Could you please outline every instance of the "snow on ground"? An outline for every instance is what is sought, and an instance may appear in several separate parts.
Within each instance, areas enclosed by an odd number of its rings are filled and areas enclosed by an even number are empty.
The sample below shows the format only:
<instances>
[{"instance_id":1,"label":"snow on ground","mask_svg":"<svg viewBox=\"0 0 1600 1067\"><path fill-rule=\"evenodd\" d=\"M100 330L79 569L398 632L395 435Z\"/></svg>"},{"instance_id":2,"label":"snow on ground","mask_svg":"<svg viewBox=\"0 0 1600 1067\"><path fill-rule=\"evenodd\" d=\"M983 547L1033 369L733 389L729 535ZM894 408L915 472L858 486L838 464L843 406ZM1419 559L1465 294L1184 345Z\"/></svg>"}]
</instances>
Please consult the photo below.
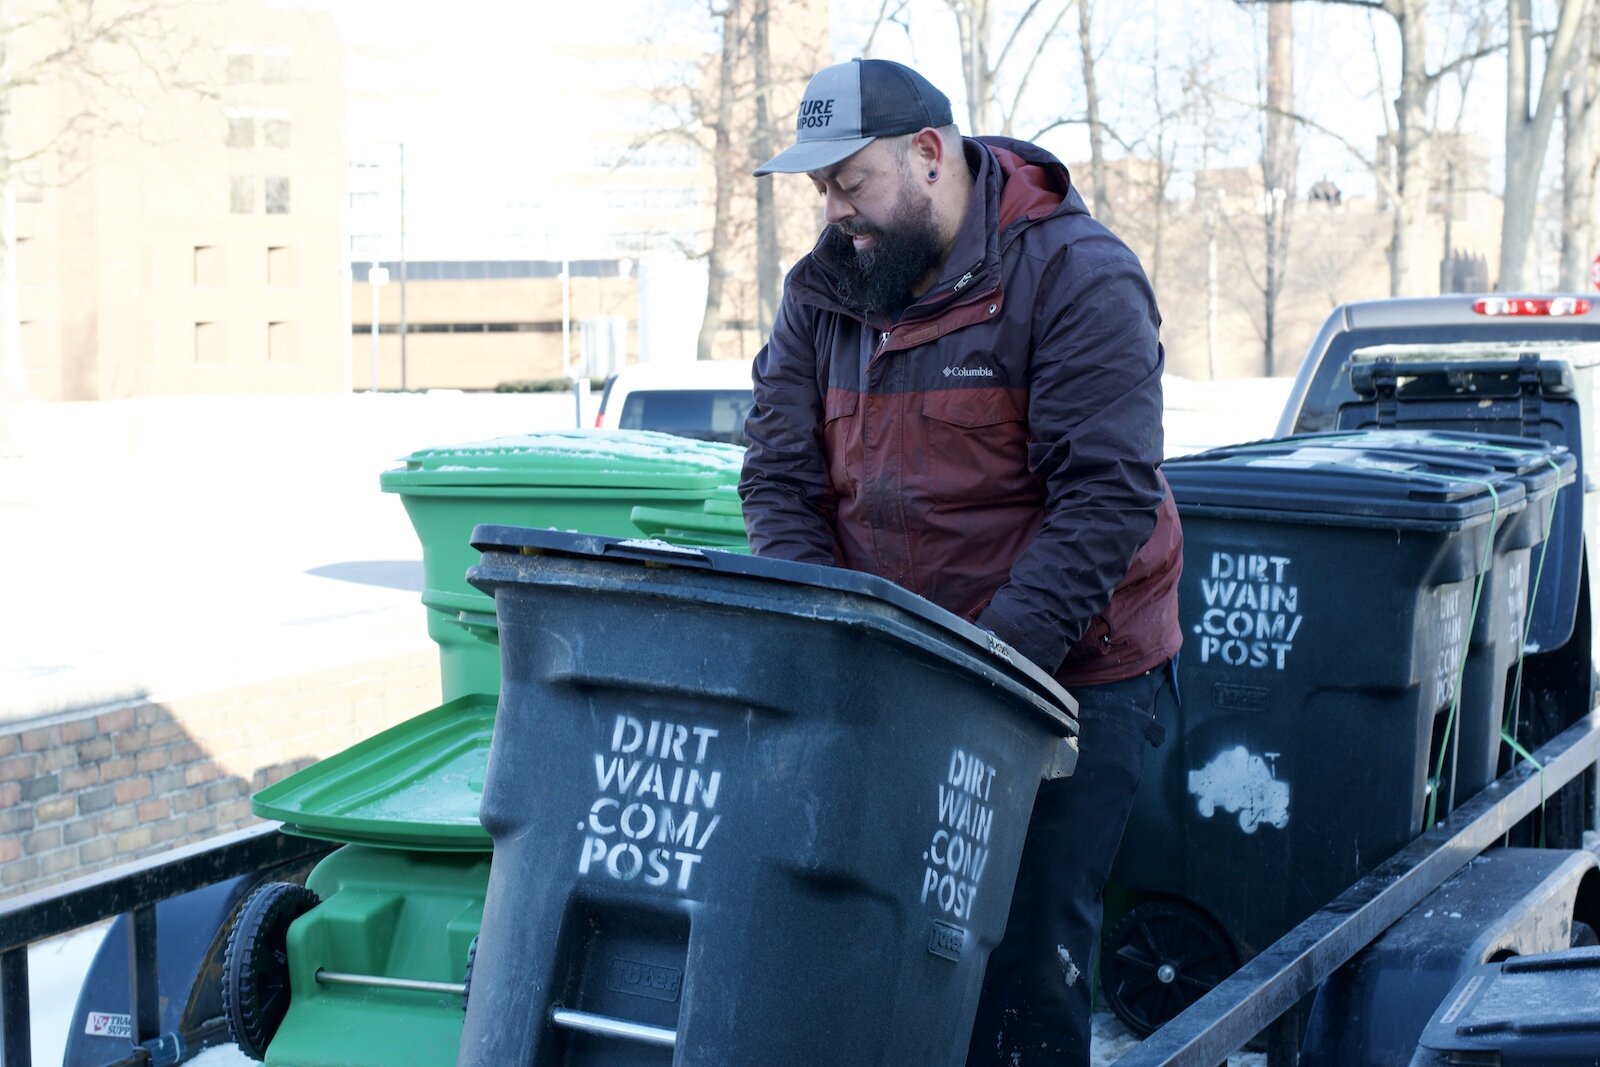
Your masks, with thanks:
<instances>
[{"instance_id":1,"label":"snow on ground","mask_svg":"<svg viewBox=\"0 0 1600 1067\"><path fill-rule=\"evenodd\" d=\"M103 531L105 513L157 516L130 557L144 559L148 566L127 569L128 590L101 590L100 597L138 605L141 612L176 598L168 587L153 595L138 587L187 570L228 574L242 583L235 561L247 548L255 583L235 591L237 601L288 583L302 583L269 599L294 602L268 621L282 629L307 612L308 567L339 558L365 560L420 555L393 498L378 493L377 474L414 448L571 425L570 398L444 394L406 396L161 398L68 405L37 405L29 412L37 448L9 457L0 503L18 520L7 537L21 537L29 550L0 553L18 564L11 573L0 568L0 587L37 579L40 594L24 600L48 605L44 593L59 574L38 562L61 557L72 530ZM1166 455L1186 454L1224 444L1271 437L1291 382L1285 378L1196 381L1166 378ZM38 1067L59 1066L80 983L106 930L103 923L29 948L33 1058ZM228 528L231 558L196 564L204 545L192 536L229 484L249 486L259 513ZM75 657L53 668L69 687L173 685L200 667L190 649L179 662L160 661L161 675L135 678L129 671L88 671ZM1138 1043L1108 1012L1095 1016L1094 1067L1110 1064ZM365 610L393 612L397 631L415 629L414 591L402 590ZM314 524L261 523L274 512L308 500L327 521ZM191 1062L199 1067L242 1067L253 1062L231 1045L208 1050ZM102 638L106 656L141 660L123 647L129 629L116 624ZM9 634L6 648L27 649L24 638L50 640L51 629L30 619L26 634ZM77 629L74 644L84 661L103 657L101 647ZM1241 1054L1228 1060L1234 1067L1261 1067L1263 1054ZM42 660L24 656L24 672L46 673ZM141 536L142 521L119 527L119 537ZM70 692L41 692L36 711ZM332 600L317 611L331 616L348 606ZM286 411L298 400L306 409L298 416ZM32 677L10 680L25 689Z\"/></svg>"}]
</instances>

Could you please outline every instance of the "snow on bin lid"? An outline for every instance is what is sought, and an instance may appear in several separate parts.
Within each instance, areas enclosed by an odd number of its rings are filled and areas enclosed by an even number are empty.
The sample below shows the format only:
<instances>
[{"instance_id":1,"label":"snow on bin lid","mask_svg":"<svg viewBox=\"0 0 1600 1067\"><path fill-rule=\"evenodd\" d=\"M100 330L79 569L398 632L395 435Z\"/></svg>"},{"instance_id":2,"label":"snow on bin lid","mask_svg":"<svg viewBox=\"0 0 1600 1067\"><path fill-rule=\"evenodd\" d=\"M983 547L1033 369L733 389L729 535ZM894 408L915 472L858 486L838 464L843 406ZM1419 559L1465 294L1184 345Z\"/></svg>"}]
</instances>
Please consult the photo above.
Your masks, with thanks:
<instances>
[{"instance_id":1,"label":"snow on bin lid","mask_svg":"<svg viewBox=\"0 0 1600 1067\"><path fill-rule=\"evenodd\" d=\"M977 646L984 664L1033 694L1037 708L1055 720L1062 735L1076 734L1077 702L1047 672L995 636L885 578L853 570L750 556L725 550L682 547L658 540L630 540L559 531L481 524L474 528L470 544L484 554L486 564L492 552L564 556L652 567L681 567L693 570L743 576L797 586L858 595L882 601L944 631L957 646ZM467 577L473 585L476 568Z\"/></svg>"},{"instance_id":2,"label":"snow on bin lid","mask_svg":"<svg viewBox=\"0 0 1600 1067\"><path fill-rule=\"evenodd\" d=\"M1555 1067L1565 1064L1593 1064L1600 1041L1600 1016L1595 1009L1600 997L1600 947L1589 946L1542 954L1528 955L1474 968L1463 976L1426 1025L1418 1048L1443 1053L1462 1053L1461 1058L1441 1056L1428 1062L1464 1062Z\"/></svg>"},{"instance_id":3,"label":"snow on bin lid","mask_svg":"<svg viewBox=\"0 0 1600 1067\"><path fill-rule=\"evenodd\" d=\"M460 486L550 486L607 489L709 490L737 481L745 449L732 445L646 431L572 430L535 433L419 450L406 457L405 466L384 472L380 479L384 491L401 492L411 488Z\"/></svg>"},{"instance_id":4,"label":"snow on bin lid","mask_svg":"<svg viewBox=\"0 0 1600 1067\"><path fill-rule=\"evenodd\" d=\"M320 839L416 850L489 851L493 842L477 820L496 708L496 697L474 694L448 702L379 733L291 775L254 795L251 808L258 816L283 822L286 831Z\"/></svg>"},{"instance_id":5,"label":"snow on bin lid","mask_svg":"<svg viewBox=\"0 0 1600 1067\"><path fill-rule=\"evenodd\" d=\"M1386 455L1390 463L1440 462L1477 464L1517 476L1531 498L1540 499L1560 485L1570 484L1575 478L1576 458L1566 447L1537 439L1454 430L1441 430L1400 427L1299 434L1283 438L1212 450L1208 455L1220 453L1277 453L1291 447L1342 449ZM1367 466L1380 466L1383 460L1369 456Z\"/></svg>"},{"instance_id":6,"label":"snow on bin lid","mask_svg":"<svg viewBox=\"0 0 1600 1067\"><path fill-rule=\"evenodd\" d=\"M1315 443L1292 439L1251 443L1168 460L1162 466L1180 507L1213 506L1252 512L1284 512L1318 516L1320 520L1355 525L1464 525L1489 520L1497 511L1502 516L1525 506L1525 489L1515 475L1464 459L1454 462L1445 457L1425 459L1410 453Z\"/></svg>"}]
</instances>

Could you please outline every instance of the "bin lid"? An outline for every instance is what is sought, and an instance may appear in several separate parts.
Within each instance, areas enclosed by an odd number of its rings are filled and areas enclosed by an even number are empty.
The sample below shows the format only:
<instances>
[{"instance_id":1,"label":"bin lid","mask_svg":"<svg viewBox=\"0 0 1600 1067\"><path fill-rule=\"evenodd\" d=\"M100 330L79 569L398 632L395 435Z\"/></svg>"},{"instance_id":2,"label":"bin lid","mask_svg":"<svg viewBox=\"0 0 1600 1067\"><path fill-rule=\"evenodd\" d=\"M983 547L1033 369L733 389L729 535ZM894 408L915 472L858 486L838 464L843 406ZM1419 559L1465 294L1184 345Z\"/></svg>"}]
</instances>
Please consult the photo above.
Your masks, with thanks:
<instances>
[{"instance_id":1,"label":"bin lid","mask_svg":"<svg viewBox=\"0 0 1600 1067\"><path fill-rule=\"evenodd\" d=\"M1234 446L1221 451L1272 452L1309 445L1415 455L1426 461L1465 462L1484 466L1516 476L1524 485L1530 503L1575 480L1576 458L1566 447L1538 439L1466 431L1407 428L1374 429L1300 434L1274 440Z\"/></svg>"},{"instance_id":2,"label":"bin lid","mask_svg":"<svg viewBox=\"0 0 1600 1067\"><path fill-rule=\"evenodd\" d=\"M1600 1040L1600 1015L1596 1011L1597 992L1600 988L1600 947L1590 946L1518 957L1498 963L1481 965L1465 973L1426 1024L1418 1048L1445 1053L1463 1053L1461 1059L1439 1057L1436 1062L1468 1062L1551 1065L1593 1063Z\"/></svg>"},{"instance_id":3,"label":"bin lid","mask_svg":"<svg viewBox=\"0 0 1600 1067\"><path fill-rule=\"evenodd\" d=\"M708 492L738 480L745 450L734 445L696 440L651 431L571 430L534 433L418 450L405 458L405 466L384 472L379 482L385 491L405 493L408 489L431 487L549 486L605 490L664 490Z\"/></svg>"},{"instance_id":4,"label":"bin lid","mask_svg":"<svg viewBox=\"0 0 1600 1067\"><path fill-rule=\"evenodd\" d=\"M478 814L497 703L495 696L472 694L433 708L291 775L253 795L251 808L260 817L282 821L284 831L319 839L414 850L489 851L493 841L479 823Z\"/></svg>"},{"instance_id":5,"label":"bin lid","mask_svg":"<svg viewBox=\"0 0 1600 1067\"><path fill-rule=\"evenodd\" d=\"M1343 525L1449 529L1472 525L1525 507L1525 489L1515 476L1481 463L1288 438L1230 447L1164 461L1162 468L1180 506L1222 507L1241 512L1285 513Z\"/></svg>"},{"instance_id":6,"label":"bin lid","mask_svg":"<svg viewBox=\"0 0 1600 1067\"><path fill-rule=\"evenodd\" d=\"M715 548L691 548L653 539L623 539L559 531L481 524L472 531L471 546L486 554L494 552L563 556L657 568L665 567L743 576L794 587L853 594L881 601L934 626L956 647L975 646L981 663L1014 686L1030 691L1036 707L1054 721L1058 735L1076 734L1077 702L1047 672L992 634L885 578L848 569L751 556ZM479 584L477 567L467 575L470 583Z\"/></svg>"}]
</instances>

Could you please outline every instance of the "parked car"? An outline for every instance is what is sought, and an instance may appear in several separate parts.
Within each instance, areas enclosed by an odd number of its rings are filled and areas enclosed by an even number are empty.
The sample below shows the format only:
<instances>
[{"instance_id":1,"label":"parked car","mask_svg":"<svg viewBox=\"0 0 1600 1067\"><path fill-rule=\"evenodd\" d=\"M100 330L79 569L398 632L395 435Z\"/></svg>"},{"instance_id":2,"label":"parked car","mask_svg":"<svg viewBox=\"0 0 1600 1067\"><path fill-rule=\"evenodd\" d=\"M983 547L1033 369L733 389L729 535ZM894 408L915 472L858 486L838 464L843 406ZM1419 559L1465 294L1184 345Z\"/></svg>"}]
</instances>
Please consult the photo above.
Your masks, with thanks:
<instances>
[{"instance_id":1,"label":"parked car","mask_svg":"<svg viewBox=\"0 0 1600 1067\"><path fill-rule=\"evenodd\" d=\"M659 431L697 439L746 445L742 427L753 403L750 360L723 360L665 364L646 364L626 367L606 382L595 424L597 428Z\"/></svg>"}]
</instances>

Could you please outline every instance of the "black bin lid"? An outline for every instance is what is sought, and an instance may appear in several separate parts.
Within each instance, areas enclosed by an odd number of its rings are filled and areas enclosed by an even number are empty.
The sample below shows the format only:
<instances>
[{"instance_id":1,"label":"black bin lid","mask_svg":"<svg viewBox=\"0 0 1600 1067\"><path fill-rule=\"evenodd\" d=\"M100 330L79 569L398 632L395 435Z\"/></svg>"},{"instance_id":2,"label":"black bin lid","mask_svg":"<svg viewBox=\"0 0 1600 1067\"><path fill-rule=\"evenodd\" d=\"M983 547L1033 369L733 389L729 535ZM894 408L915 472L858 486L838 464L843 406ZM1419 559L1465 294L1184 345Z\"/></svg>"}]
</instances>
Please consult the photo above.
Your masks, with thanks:
<instances>
[{"instance_id":1,"label":"black bin lid","mask_svg":"<svg viewBox=\"0 0 1600 1067\"><path fill-rule=\"evenodd\" d=\"M1242 516L1257 512L1262 519L1303 517L1305 521L1380 528L1461 529L1525 507L1525 487L1515 475L1478 462L1450 458L1321 441L1314 437L1257 442L1166 460L1162 466L1179 506L1225 508Z\"/></svg>"},{"instance_id":2,"label":"black bin lid","mask_svg":"<svg viewBox=\"0 0 1600 1067\"><path fill-rule=\"evenodd\" d=\"M1076 734L1077 702L1051 675L994 635L885 578L853 570L751 556L725 550L685 547L654 539L624 539L564 531L483 524L474 527L470 545L482 553L543 554L648 567L677 568L735 576L784 585L858 595L886 603L942 631L941 636L957 647L974 646L984 664L1006 676L1011 682L1033 692L1059 724L1061 734Z\"/></svg>"},{"instance_id":3,"label":"black bin lid","mask_svg":"<svg viewBox=\"0 0 1600 1067\"><path fill-rule=\"evenodd\" d=\"M1475 968L1459 981L1424 1029L1418 1046L1432 1051L1462 1054L1461 1062L1487 1062L1545 1067L1594 1063L1600 1044L1600 1015L1595 1008L1600 996L1600 946L1516 958Z\"/></svg>"},{"instance_id":4,"label":"black bin lid","mask_svg":"<svg viewBox=\"0 0 1600 1067\"><path fill-rule=\"evenodd\" d=\"M1415 456L1425 462L1480 465L1515 476L1524 484L1530 503L1575 480L1576 458L1565 446L1526 437L1465 431L1399 427L1300 434L1277 439L1225 447L1208 453L1272 453L1288 448L1322 445L1389 454Z\"/></svg>"}]
</instances>

